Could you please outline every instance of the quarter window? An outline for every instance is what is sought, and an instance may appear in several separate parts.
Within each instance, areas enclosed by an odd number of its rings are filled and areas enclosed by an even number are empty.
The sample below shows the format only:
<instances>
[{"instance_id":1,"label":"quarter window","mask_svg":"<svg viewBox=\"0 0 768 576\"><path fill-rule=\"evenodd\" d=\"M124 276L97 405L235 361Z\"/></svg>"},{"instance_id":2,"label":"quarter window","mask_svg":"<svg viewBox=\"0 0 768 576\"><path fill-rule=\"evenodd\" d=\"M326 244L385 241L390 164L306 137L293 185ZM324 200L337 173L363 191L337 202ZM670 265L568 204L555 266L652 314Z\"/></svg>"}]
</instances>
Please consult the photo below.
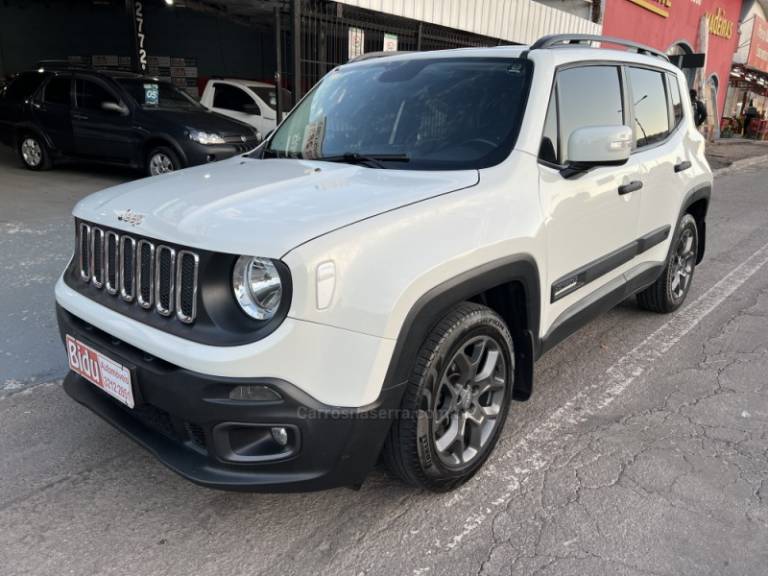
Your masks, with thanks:
<instances>
[{"instance_id":1,"label":"quarter window","mask_svg":"<svg viewBox=\"0 0 768 576\"><path fill-rule=\"evenodd\" d=\"M590 126L612 126L624 124L624 116L620 73L618 68L613 66L588 66L563 70L558 74L557 87L559 114L559 162L564 165L567 161L567 150L568 140L573 131L579 128Z\"/></svg>"},{"instance_id":2,"label":"quarter window","mask_svg":"<svg viewBox=\"0 0 768 576\"><path fill-rule=\"evenodd\" d=\"M71 82L70 78L58 77L53 77L46 85L44 89L44 103L70 106L71 102L71 97L70 92Z\"/></svg>"},{"instance_id":3,"label":"quarter window","mask_svg":"<svg viewBox=\"0 0 768 576\"><path fill-rule=\"evenodd\" d=\"M667 101L662 73L647 69L629 67L628 74L631 86L635 121L634 129L636 142L638 148L649 146L666 138L670 131Z\"/></svg>"},{"instance_id":4,"label":"quarter window","mask_svg":"<svg viewBox=\"0 0 768 576\"><path fill-rule=\"evenodd\" d=\"M674 127L677 127L683 119L683 108L679 86L677 77L670 73L667 77L671 100L674 120Z\"/></svg>"},{"instance_id":5,"label":"quarter window","mask_svg":"<svg viewBox=\"0 0 768 576\"><path fill-rule=\"evenodd\" d=\"M214 94L213 107L235 111L244 112L247 105L253 105L254 101L246 92L236 87L225 84L216 84Z\"/></svg>"}]
</instances>

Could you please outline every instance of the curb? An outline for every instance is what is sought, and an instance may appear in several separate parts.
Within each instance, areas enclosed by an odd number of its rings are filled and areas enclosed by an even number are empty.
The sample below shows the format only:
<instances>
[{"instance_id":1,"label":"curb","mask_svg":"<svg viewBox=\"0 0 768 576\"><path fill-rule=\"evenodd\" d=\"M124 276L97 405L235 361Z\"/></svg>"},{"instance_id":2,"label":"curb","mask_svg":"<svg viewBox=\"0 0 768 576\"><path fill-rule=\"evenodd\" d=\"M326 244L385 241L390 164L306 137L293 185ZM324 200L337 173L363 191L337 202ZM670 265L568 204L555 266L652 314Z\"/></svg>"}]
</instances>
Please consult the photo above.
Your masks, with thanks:
<instances>
[{"instance_id":1,"label":"curb","mask_svg":"<svg viewBox=\"0 0 768 576\"><path fill-rule=\"evenodd\" d=\"M761 155L734 161L731 165L714 170L712 175L719 176L734 170L758 164L765 162L768 163L768 154L764 155Z\"/></svg>"}]
</instances>

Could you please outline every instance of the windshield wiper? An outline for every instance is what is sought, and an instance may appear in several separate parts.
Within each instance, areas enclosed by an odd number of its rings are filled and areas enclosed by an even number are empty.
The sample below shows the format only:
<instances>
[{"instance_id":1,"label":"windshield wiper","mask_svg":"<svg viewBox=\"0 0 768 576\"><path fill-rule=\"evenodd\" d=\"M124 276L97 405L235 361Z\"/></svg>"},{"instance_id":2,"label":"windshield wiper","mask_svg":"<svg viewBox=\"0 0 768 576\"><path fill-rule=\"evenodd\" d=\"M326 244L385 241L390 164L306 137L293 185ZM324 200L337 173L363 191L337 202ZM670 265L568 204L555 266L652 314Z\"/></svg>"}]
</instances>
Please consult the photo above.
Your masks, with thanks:
<instances>
[{"instance_id":1,"label":"windshield wiper","mask_svg":"<svg viewBox=\"0 0 768 576\"><path fill-rule=\"evenodd\" d=\"M344 162L352 164L367 164L372 165L378 168L387 168L382 162L410 162L410 157L406 154L362 154L354 152L348 152L343 154L327 156L316 158L313 160L333 162Z\"/></svg>"}]
</instances>

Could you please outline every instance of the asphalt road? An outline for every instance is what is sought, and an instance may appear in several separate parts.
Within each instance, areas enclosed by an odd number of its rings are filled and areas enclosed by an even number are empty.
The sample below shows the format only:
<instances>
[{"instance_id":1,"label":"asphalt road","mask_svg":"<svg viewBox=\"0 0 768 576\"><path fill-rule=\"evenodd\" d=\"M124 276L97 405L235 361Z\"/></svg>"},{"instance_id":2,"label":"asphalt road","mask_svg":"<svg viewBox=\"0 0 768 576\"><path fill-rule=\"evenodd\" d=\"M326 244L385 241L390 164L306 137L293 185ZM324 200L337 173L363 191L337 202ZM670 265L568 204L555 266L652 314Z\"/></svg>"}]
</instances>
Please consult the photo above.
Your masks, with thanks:
<instances>
[{"instance_id":1,"label":"asphalt road","mask_svg":"<svg viewBox=\"0 0 768 576\"><path fill-rule=\"evenodd\" d=\"M64 363L53 329L51 282L69 256L70 224L57 208L35 220L0 213L0 317L3 321L0 360L0 473L0 575L182 574L209 575L301 574L356 575L532 574L549 575L766 575L768 554L768 162L719 176L709 218L708 254L697 272L687 305L672 317L644 313L631 300L599 319L546 355L536 366L536 390L530 402L513 404L502 440L483 472L455 493L438 495L411 490L376 470L359 492L348 489L293 495L232 494L201 489L175 476L134 444L66 397L60 386ZM94 178L74 169L41 175L49 194L67 204L86 188L94 189L128 176L102 173ZM0 162L0 201L6 201L9 168Z\"/></svg>"}]
</instances>

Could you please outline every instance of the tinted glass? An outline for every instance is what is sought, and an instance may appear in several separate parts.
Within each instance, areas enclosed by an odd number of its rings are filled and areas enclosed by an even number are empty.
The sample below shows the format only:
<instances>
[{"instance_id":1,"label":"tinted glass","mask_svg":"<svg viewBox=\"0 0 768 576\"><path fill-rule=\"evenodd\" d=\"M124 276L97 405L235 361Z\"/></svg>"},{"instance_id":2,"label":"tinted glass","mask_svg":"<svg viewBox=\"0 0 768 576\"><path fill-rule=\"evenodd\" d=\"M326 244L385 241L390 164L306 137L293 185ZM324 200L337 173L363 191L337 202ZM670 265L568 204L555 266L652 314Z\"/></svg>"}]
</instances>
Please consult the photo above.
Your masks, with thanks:
<instances>
[{"instance_id":1,"label":"tinted glass","mask_svg":"<svg viewBox=\"0 0 768 576\"><path fill-rule=\"evenodd\" d=\"M201 105L185 92L178 89L168 82L161 82L146 78L116 78L117 83L129 94L134 101L145 109L201 109Z\"/></svg>"},{"instance_id":2,"label":"tinted glass","mask_svg":"<svg viewBox=\"0 0 768 576\"><path fill-rule=\"evenodd\" d=\"M539 158L547 162L555 163L559 162L558 145L557 103L556 91L556 87L553 88L548 107L547 116L546 116L540 149Z\"/></svg>"},{"instance_id":3,"label":"tinted glass","mask_svg":"<svg viewBox=\"0 0 768 576\"><path fill-rule=\"evenodd\" d=\"M667 77L673 109L674 125L677 126L682 121L683 115L683 109L677 76L670 74Z\"/></svg>"},{"instance_id":4,"label":"tinted glass","mask_svg":"<svg viewBox=\"0 0 768 576\"><path fill-rule=\"evenodd\" d=\"M560 130L560 139L561 163L567 162L567 144L571 133L578 128L590 126L614 126L624 124L624 119L620 75L618 67L606 66L591 66L563 70L558 75L558 87Z\"/></svg>"},{"instance_id":5,"label":"tinted glass","mask_svg":"<svg viewBox=\"0 0 768 576\"><path fill-rule=\"evenodd\" d=\"M650 145L664 139L669 133L669 122L666 96L663 78L663 74L652 70L636 68L629 68L628 72L632 90L632 96L635 118L635 136L638 148Z\"/></svg>"},{"instance_id":6,"label":"tinted glass","mask_svg":"<svg viewBox=\"0 0 768 576\"><path fill-rule=\"evenodd\" d=\"M50 80L46 85L44 89L43 99L46 103L53 104L57 104L69 106L71 103L70 86L71 88L71 80L68 76L67 78L55 77Z\"/></svg>"},{"instance_id":7,"label":"tinted glass","mask_svg":"<svg viewBox=\"0 0 768 576\"><path fill-rule=\"evenodd\" d=\"M274 110L277 108L277 97L275 87L253 86L248 87L261 98L268 106ZM290 109L292 102L292 92L281 88L282 105L284 110Z\"/></svg>"},{"instance_id":8,"label":"tinted glass","mask_svg":"<svg viewBox=\"0 0 768 576\"><path fill-rule=\"evenodd\" d=\"M213 103L213 107L235 111L244 112L247 105L255 105L253 98L241 89L230 85L216 83L215 87Z\"/></svg>"},{"instance_id":9,"label":"tinted glass","mask_svg":"<svg viewBox=\"0 0 768 576\"><path fill-rule=\"evenodd\" d=\"M514 145L527 93L530 63L519 59L483 58L387 60L338 68L323 78L276 132L265 152L265 156L319 158L351 154L370 156L395 155L402 161L382 160L383 167L403 169L464 169L490 166L503 160Z\"/></svg>"},{"instance_id":10,"label":"tinted glass","mask_svg":"<svg viewBox=\"0 0 768 576\"><path fill-rule=\"evenodd\" d=\"M3 95L7 99L15 102L24 100L32 95L45 77L38 73L23 73L12 80L4 89Z\"/></svg>"},{"instance_id":11,"label":"tinted glass","mask_svg":"<svg viewBox=\"0 0 768 576\"><path fill-rule=\"evenodd\" d=\"M79 108L94 110L101 110L102 103L109 102L117 104L119 103L115 95L100 84L89 80L80 79L76 79L76 94L77 104Z\"/></svg>"}]
</instances>

